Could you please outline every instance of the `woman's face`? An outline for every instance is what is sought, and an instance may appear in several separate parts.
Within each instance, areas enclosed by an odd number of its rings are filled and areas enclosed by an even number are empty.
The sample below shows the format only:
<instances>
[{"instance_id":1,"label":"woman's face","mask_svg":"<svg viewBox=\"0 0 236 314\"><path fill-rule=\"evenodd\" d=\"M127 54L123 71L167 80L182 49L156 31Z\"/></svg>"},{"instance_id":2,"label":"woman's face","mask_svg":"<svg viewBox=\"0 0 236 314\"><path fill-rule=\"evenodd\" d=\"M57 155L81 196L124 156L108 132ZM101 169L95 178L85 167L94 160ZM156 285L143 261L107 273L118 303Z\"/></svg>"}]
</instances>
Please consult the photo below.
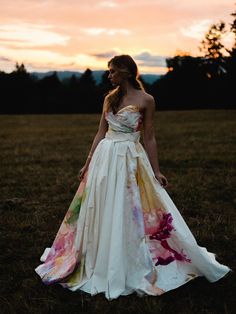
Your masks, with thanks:
<instances>
[{"instance_id":1,"label":"woman's face","mask_svg":"<svg viewBox=\"0 0 236 314\"><path fill-rule=\"evenodd\" d=\"M110 64L109 67L109 73L108 78L110 81L112 85L117 86L115 85L120 85L120 84L124 78L123 79L122 73L118 71L118 70L114 65Z\"/></svg>"}]
</instances>

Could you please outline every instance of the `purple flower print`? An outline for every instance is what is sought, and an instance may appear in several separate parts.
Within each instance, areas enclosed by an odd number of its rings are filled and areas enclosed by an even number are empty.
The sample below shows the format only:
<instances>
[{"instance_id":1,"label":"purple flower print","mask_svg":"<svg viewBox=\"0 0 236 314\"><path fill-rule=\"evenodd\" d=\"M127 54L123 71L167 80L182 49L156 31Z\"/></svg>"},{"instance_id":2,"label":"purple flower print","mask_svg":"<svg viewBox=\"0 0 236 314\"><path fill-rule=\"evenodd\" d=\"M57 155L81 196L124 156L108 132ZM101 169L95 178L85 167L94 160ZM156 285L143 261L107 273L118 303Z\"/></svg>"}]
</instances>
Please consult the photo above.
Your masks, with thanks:
<instances>
[{"instance_id":1,"label":"purple flower print","mask_svg":"<svg viewBox=\"0 0 236 314\"><path fill-rule=\"evenodd\" d=\"M155 265L161 264L162 265L166 265L175 260L182 261L191 262L191 260L187 258L185 254L182 252L183 253L178 253L178 252L171 248L166 240L162 241L161 240L161 245L167 250L172 253L174 254L170 256L164 260L160 257L159 256L158 260ZM166 264L163 264L164 263Z\"/></svg>"},{"instance_id":2,"label":"purple flower print","mask_svg":"<svg viewBox=\"0 0 236 314\"><path fill-rule=\"evenodd\" d=\"M156 261L155 266L160 265L167 265L175 260L176 259L172 256L168 256L167 258L158 257L157 259L157 263Z\"/></svg>"},{"instance_id":3,"label":"purple flower print","mask_svg":"<svg viewBox=\"0 0 236 314\"><path fill-rule=\"evenodd\" d=\"M155 262L155 266L160 265L167 265L175 260L180 261L190 262L192 261L188 258L187 258L183 251L180 253L170 247L166 239L170 238L171 236L171 230L175 230L172 224L173 220L171 213L167 213L169 214L163 214L162 218L158 227L156 231L149 236L150 240L155 240L160 241L161 246L166 250L166 253L169 252L172 254L159 254L163 256L155 256L154 258ZM161 252L159 251L157 250L157 253ZM168 255L167 257L165 256Z\"/></svg>"}]
</instances>

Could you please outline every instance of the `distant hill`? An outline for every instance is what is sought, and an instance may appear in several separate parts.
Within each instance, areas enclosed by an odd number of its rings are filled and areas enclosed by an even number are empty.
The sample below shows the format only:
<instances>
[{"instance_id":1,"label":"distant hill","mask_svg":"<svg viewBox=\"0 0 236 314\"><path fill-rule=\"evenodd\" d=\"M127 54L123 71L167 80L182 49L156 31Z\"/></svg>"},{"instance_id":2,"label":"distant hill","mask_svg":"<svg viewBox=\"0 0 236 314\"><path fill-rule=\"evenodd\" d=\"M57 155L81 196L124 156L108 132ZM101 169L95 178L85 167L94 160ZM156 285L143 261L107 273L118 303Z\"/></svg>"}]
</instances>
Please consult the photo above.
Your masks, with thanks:
<instances>
[{"instance_id":1,"label":"distant hill","mask_svg":"<svg viewBox=\"0 0 236 314\"><path fill-rule=\"evenodd\" d=\"M155 81L161 78L163 75L147 74L142 74L141 76L144 81L149 84L151 84Z\"/></svg>"},{"instance_id":2,"label":"distant hill","mask_svg":"<svg viewBox=\"0 0 236 314\"><path fill-rule=\"evenodd\" d=\"M38 79L41 79L47 76L49 76L56 72L59 79L62 81L69 78L73 75L75 75L78 79L83 73L84 72L66 71L49 71L47 72L31 72L30 74ZM159 79L163 75L147 74L142 74L141 76L143 80L147 83L151 84L155 81ZM104 71L100 70L94 70L96 71L92 71L93 75L94 78L97 84L99 84L101 80L102 74L103 76Z\"/></svg>"}]
</instances>

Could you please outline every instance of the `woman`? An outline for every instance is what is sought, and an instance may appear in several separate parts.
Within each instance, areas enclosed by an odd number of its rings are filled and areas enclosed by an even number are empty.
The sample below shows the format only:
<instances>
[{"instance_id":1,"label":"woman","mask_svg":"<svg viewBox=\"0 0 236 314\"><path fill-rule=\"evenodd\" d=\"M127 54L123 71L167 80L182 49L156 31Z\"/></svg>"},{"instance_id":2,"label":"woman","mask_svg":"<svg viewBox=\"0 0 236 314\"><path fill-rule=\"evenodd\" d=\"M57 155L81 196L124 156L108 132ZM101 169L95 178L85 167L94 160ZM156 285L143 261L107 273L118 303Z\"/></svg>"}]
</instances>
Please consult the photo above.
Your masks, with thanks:
<instances>
[{"instance_id":1,"label":"woman","mask_svg":"<svg viewBox=\"0 0 236 314\"><path fill-rule=\"evenodd\" d=\"M101 292L105 293L106 299L112 299L135 292L141 295L159 295L178 287L198 276L204 276L211 282L217 281L230 271L228 267L217 262L214 254L199 246L178 210L172 201L165 189L168 185L167 178L160 172L153 126L153 119L155 111L155 102L152 96L145 92L141 83L137 78L138 74L137 65L129 55L114 56L108 63L109 77L114 88L105 98L99 128L86 161L79 173L80 185L64 218L51 248L46 248L40 260L44 262L35 269L45 284L59 283L64 287L74 291L78 289L94 295ZM139 141L142 130L144 148Z\"/></svg>"}]
</instances>

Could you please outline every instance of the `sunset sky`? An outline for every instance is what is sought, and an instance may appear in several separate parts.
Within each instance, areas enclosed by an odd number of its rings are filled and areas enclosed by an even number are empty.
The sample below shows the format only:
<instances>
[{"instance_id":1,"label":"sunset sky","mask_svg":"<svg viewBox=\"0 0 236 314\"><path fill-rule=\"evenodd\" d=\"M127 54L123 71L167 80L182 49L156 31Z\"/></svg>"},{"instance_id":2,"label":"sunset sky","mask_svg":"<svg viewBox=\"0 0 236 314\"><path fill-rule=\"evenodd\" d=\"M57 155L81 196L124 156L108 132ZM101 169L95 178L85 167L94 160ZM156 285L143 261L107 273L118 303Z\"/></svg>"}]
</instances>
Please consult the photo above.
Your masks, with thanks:
<instances>
[{"instance_id":1,"label":"sunset sky","mask_svg":"<svg viewBox=\"0 0 236 314\"><path fill-rule=\"evenodd\" d=\"M106 70L108 60L113 56L119 54L130 54L138 64L141 73L154 73L158 74L166 72L165 58L173 56L180 52L187 52L194 56L201 55L198 48L201 40L211 24L222 20L229 24L234 19L230 15L235 9L235 0L118 0L111 1L93 0L84 1L72 0L0 0L0 71L11 72L14 68L16 62L25 64L27 71L67 70L83 72L87 68L94 70ZM226 35L224 39L225 45L231 47L232 36Z\"/></svg>"}]
</instances>

